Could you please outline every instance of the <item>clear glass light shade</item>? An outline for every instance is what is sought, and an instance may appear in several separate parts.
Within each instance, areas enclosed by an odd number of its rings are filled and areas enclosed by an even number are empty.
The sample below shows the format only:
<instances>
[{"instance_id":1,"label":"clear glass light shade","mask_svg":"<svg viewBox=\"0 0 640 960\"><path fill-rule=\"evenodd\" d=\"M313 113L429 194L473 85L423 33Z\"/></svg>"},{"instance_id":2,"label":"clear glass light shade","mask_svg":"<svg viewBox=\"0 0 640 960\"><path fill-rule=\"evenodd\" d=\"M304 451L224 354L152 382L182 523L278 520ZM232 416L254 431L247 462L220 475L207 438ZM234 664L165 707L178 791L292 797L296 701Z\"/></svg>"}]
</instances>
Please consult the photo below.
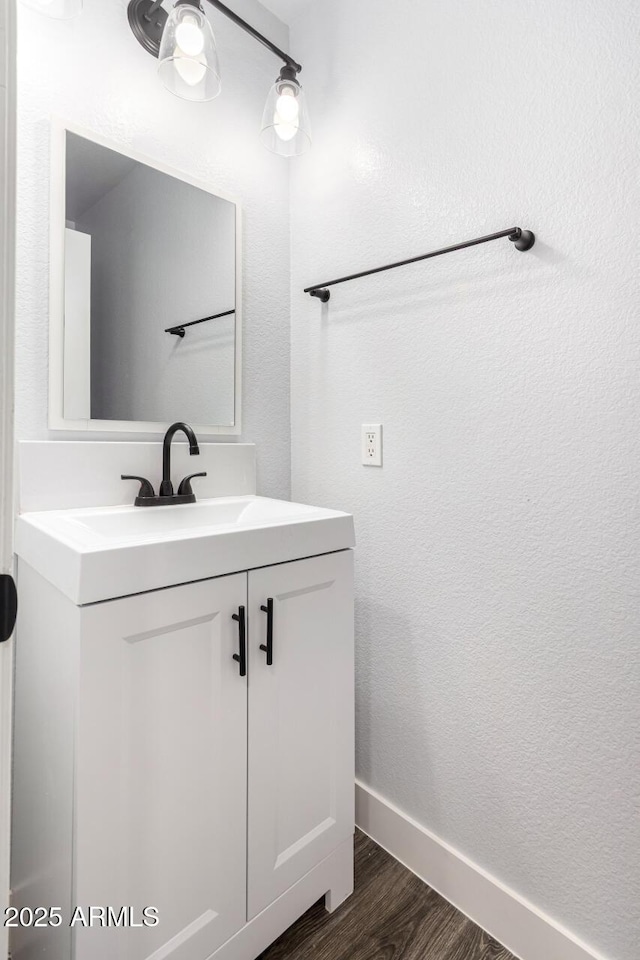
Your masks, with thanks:
<instances>
[{"instance_id":1,"label":"clear glass light shade","mask_svg":"<svg viewBox=\"0 0 640 960\"><path fill-rule=\"evenodd\" d=\"M183 3L175 6L168 18L162 37L159 54L159 74L166 88L183 99L194 101L208 101L217 97L221 89L220 69L214 35L211 26L204 13L191 3Z\"/></svg>"},{"instance_id":2,"label":"clear glass light shade","mask_svg":"<svg viewBox=\"0 0 640 960\"><path fill-rule=\"evenodd\" d=\"M83 0L22 0L23 5L39 13L55 19L70 19L81 14L83 7Z\"/></svg>"},{"instance_id":3,"label":"clear glass light shade","mask_svg":"<svg viewBox=\"0 0 640 960\"><path fill-rule=\"evenodd\" d=\"M262 144L272 152L285 157L299 156L311 147L311 129L304 91L296 81L279 79L270 90L263 117L261 135Z\"/></svg>"}]
</instances>

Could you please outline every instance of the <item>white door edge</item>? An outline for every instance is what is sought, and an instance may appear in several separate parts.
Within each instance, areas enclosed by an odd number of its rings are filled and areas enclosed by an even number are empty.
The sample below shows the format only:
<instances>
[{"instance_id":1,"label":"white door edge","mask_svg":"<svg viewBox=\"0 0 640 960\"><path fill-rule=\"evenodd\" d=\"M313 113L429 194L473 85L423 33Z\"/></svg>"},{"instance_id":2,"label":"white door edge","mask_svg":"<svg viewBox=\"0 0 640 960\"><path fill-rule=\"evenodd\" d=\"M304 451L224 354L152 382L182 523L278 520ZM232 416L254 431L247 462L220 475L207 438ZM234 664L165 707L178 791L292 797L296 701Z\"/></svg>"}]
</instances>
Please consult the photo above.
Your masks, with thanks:
<instances>
[{"instance_id":1,"label":"white door edge","mask_svg":"<svg viewBox=\"0 0 640 960\"><path fill-rule=\"evenodd\" d=\"M6 58L6 70L0 81L0 97L4 102L0 116L4 116L0 137L0 148L3 156L0 165L0 220L0 573L13 573L13 555L12 542L14 511L13 457L14 451L14 327L15 219L15 4L10 0L0 0L6 31L0 33L0 42L6 43L6 49L0 52L0 62ZM13 640L0 645L0 959L8 956L8 937L3 922L9 899L10 831Z\"/></svg>"}]
</instances>

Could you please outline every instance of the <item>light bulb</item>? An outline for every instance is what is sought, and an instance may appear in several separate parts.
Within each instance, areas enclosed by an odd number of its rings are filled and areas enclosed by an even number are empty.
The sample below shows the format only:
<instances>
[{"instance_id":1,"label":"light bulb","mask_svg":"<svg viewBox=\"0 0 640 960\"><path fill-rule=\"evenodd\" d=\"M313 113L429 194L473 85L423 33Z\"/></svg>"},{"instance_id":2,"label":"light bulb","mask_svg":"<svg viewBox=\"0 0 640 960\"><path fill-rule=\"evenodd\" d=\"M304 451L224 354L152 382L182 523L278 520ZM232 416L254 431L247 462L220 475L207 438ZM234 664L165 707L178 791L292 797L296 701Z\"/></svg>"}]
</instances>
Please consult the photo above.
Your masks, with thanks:
<instances>
[{"instance_id":1,"label":"light bulb","mask_svg":"<svg viewBox=\"0 0 640 960\"><path fill-rule=\"evenodd\" d=\"M286 88L278 99L276 105L276 116L285 123L293 123L297 121L299 114L299 105L296 97L291 88Z\"/></svg>"},{"instance_id":2,"label":"light bulb","mask_svg":"<svg viewBox=\"0 0 640 960\"><path fill-rule=\"evenodd\" d=\"M197 57L202 53L205 43L204 35L197 18L193 15L186 14L176 28L176 40L180 48L187 57Z\"/></svg>"},{"instance_id":3,"label":"light bulb","mask_svg":"<svg viewBox=\"0 0 640 960\"><path fill-rule=\"evenodd\" d=\"M274 129L278 137L285 142L293 140L298 131L298 126L294 124L281 122L277 116L274 117Z\"/></svg>"},{"instance_id":4,"label":"light bulb","mask_svg":"<svg viewBox=\"0 0 640 960\"><path fill-rule=\"evenodd\" d=\"M299 104L295 91L290 87L284 87L281 91L276 103L273 122L274 128L277 135L281 140L286 142L291 140L297 135L299 124Z\"/></svg>"},{"instance_id":5,"label":"light bulb","mask_svg":"<svg viewBox=\"0 0 640 960\"><path fill-rule=\"evenodd\" d=\"M159 53L159 73L165 86L175 95L191 101L206 101L214 99L220 92L220 71L213 32L207 18L194 0L183 1L176 4L167 19L162 35Z\"/></svg>"},{"instance_id":6,"label":"light bulb","mask_svg":"<svg viewBox=\"0 0 640 960\"><path fill-rule=\"evenodd\" d=\"M311 146L310 126L304 91L296 79L293 66L284 66L280 76L270 89L263 114L261 133L261 139L265 147L275 154L285 157L298 156Z\"/></svg>"},{"instance_id":7,"label":"light bulb","mask_svg":"<svg viewBox=\"0 0 640 960\"><path fill-rule=\"evenodd\" d=\"M174 60L174 64L177 71L186 84L193 87L197 86L204 79L207 69L206 64L190 58L177 56Z\"/></svg>"}]
</instances>

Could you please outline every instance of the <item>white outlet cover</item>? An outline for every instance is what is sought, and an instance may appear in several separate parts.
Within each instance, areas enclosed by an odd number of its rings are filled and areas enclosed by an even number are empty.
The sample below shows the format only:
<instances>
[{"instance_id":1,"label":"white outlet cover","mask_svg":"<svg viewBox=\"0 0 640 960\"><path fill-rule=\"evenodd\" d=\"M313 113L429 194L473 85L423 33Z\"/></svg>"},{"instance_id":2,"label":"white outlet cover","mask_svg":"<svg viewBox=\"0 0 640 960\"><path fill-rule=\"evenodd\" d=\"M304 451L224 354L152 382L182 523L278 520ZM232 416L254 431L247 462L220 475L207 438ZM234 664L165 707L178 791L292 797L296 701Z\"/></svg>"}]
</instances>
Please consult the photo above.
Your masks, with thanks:
<instances>
[{"instance_id":1,"label":"white outlet cover","mask_svg":"<svg viewBox=\"0 0 640 960\"><path fill-rule=\"evenodd\" d=\"M382 467L382 424L363 424L361 430L361 445L362 465L369 466Z\"/></svg>"}]
</instances>

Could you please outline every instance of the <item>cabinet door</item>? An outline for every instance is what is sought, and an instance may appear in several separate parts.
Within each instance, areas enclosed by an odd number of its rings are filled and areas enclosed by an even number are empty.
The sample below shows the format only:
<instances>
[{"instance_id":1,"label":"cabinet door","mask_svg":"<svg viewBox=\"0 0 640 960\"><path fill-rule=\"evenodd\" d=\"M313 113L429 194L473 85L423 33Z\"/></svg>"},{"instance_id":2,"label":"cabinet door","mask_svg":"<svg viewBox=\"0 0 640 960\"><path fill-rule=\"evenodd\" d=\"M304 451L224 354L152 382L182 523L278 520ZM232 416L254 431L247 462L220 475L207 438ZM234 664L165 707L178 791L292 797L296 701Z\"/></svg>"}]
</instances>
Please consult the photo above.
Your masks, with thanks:
<instances>
[{"instance_id":1,"label":"cabinet door","mask_svg":"<svg viewBox=\"0 0 640 960\"><path fill-rule=\"evenodd\" d=\"M249 609L250 625L248 873L248 915L251 919L290 887L354 832L353 560L351 550L253 571L249 575ZM272 665L267 664L267 634L269 599L273 608Z\"/></svg>"},{"instance_id":2,"label":"cabinet door","mask_svg":"<svg viewBox=\"0 0 640 960\"><path fill-rule=\"evenodd\" d=\"M92 928L76 925L76 960L203 960L246 923L246 751L247 681L233 657L238 652L239 624L231 618L246 601L246 573L93 605L83 609L80 660L75 823L75 905L134 909L127 918L140 925L144 907L157 907L159 924L145 927L103 927L98 916Z\"/></svg>"}]
</instances>

